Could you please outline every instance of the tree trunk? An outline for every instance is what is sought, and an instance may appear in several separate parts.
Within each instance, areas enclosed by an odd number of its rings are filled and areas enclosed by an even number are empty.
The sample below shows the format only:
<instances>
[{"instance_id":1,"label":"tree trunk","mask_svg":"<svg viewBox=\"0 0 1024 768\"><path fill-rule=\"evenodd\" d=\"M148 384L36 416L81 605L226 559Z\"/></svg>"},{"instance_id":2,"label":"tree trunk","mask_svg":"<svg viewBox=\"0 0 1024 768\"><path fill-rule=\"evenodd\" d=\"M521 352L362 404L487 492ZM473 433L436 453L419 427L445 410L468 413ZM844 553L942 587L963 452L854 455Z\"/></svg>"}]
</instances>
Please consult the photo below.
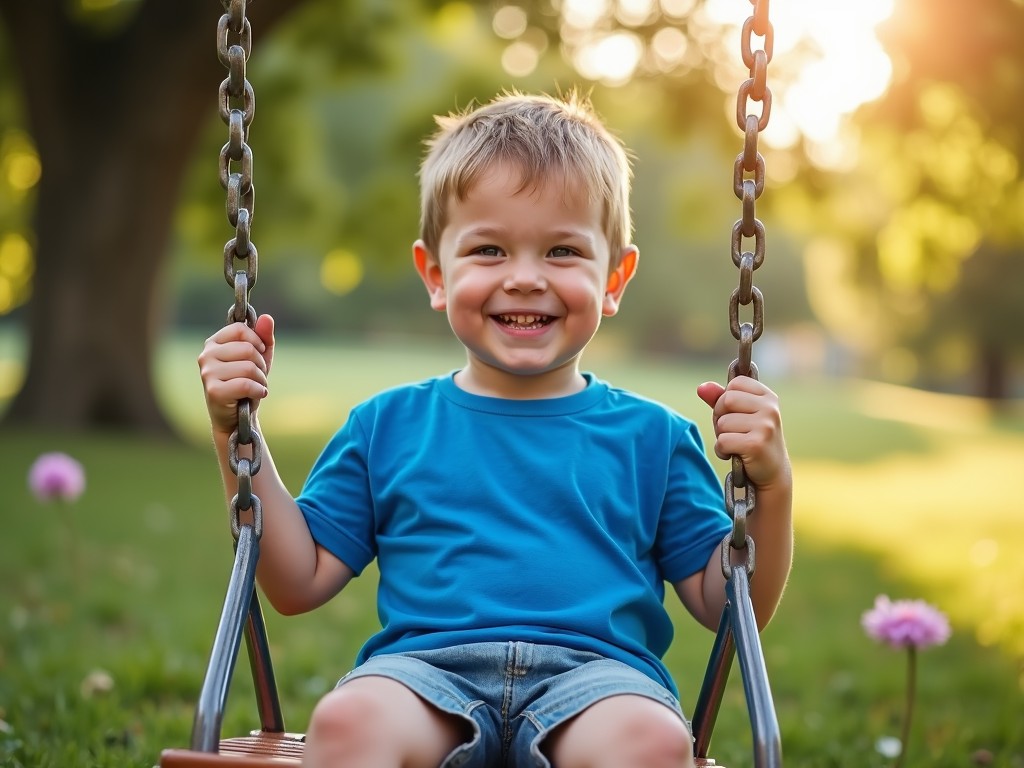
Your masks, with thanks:
<instances>
[{"instance_id":1,"label":"tree trunk","mask_svg":"<svg viewBox=\"0 0 1024 768\"><path fill-rule=\"evenodd\" d=\"M29 124L43 167L35 209L36 265L28 318L29 352L25 380L4 418L9 424L60 430L107 428L169 436L173 431L156 398L152 373L154 342L162 328L167 296L164 286L169 240L180 186L198 135L216 107L218 85L227 73L216 57L215 32L222 8L211 0L148 0L115 36L107 36L75 22L58 0L0 0L19 73ZM254 34L263 33L296 2L264 0L249 11ZM217 147L210 147L210 173L217 173Z\"/></svg>"},{"instance_id":2,"label":"tree trunk","mask_svg":"<svg viewBox=\"0 0 1024 768\"><path fill-rule=\"evenodd\" d=\"M979 383L979 395L997 406L1004 405L1009 396L1009 366L1007 352L995 344L982 344L979 349Z\"/></svg>"}]
</instances>

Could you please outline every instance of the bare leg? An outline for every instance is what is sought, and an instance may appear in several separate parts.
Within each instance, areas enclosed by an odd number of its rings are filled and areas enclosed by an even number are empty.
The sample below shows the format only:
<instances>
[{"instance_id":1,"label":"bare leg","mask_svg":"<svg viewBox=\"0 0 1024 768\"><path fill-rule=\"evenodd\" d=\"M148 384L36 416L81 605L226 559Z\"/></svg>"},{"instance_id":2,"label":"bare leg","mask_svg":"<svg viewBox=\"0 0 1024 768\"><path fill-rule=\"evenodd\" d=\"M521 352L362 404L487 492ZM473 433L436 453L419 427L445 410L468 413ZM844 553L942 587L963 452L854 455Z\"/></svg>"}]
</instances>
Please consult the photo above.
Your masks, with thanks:
<instances>
[{"instance_id":1,"label":"bare leg","mask_svg":"<svg viewBox=\"0 0 1024 768\"><path fill-rule=\"evenodd\" d=\"M327 694L314 708L308 730L303 765L309 768L437 768L445 757L460 743L469 740L471 731L468 724L430 705L402 684L381 676L366 676L351 681Z\"/></svg>"},{"instance_id":2,"label":"bare leg","mask_svg":"<svg viewBox=\"0 0 1024 768\"><path fill-rule=\"evenodd\" d=\"M694 764L691 736L681 719L665 706L645 697L633 695L620 695L597 702L566 723L555 729L545 741L544 750L555 768L692 768Z\"/></svg>"}]
</instances>

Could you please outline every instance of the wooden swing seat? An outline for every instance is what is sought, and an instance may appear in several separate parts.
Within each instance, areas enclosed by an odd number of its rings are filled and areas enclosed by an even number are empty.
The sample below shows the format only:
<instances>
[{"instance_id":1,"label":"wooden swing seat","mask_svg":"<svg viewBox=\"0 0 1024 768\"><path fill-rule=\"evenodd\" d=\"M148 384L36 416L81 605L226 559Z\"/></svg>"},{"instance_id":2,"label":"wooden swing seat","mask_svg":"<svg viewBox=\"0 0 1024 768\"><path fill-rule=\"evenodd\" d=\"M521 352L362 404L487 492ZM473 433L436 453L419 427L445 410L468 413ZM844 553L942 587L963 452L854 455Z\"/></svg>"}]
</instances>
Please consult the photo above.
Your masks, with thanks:
<instances>
[{"instance_id":1,"label":"wooden swing seat","mask_svg":"<svg viewBox=\"0 0 1024 768\"><path fill-rule=\"evenodd\" d=\"M304 748L304 738L303 734L254 731L249 736L223 739L218 752L214 753L180 749L167 749L161 753L160 768L280 768L286 765L300 765ZM725 768L709 758L697 758L695 764L697 768Z\"/></svg>"},{"instance_id":2,"label":"wooden swing seat","mask_svg":"<svg viewBox=\"0 0 1024 768\"><path fill-rule=\"evenodd\" d=\"M208 766L227 766L235 768L280 768L284 765L300 765L304 749L304 735L294 733L270 733L262 731L254 731L248 736L221 739L218 752L214 753L182 749L166 749L161 753L160 768L204 768Z\"/></svg>"}]
</instances>

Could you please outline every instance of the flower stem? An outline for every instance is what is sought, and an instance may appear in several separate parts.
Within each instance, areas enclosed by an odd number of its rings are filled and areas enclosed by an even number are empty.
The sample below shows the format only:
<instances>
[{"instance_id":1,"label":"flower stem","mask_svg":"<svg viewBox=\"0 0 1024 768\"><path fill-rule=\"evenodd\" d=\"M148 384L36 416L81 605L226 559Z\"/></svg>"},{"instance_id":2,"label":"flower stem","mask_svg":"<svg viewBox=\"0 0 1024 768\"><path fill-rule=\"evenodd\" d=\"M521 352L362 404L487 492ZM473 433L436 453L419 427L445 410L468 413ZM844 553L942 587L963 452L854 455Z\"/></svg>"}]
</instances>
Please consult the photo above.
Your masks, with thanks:
<instances>
[{"instance_id":1,"label":"flower stem","mask_svg":"<svg viewBox=\"0 0 1024 768\"><path fill-rule=\"evenodd\" d=\"M65 525L65 533L68 539L68 557L70 565L71 586L72 594L77 600L82 581L82 571L77 528L72 505L67 502L61 502Z\"/></svg>"},{"instance_id":2,"label":"flower stem","mask_svg":"<svg viewBox=\"0 0 1024 768\"><path fill-rule=\"evenodd\" d=\"M893 768L903 768L909 742L912 718L915 701L916 684L917 650L914 645L908 645L907 650L908 654L907 659L908 663L907 668L905 708L900 743L901 741L900 753Z\"/></svg>"}]
</instances>

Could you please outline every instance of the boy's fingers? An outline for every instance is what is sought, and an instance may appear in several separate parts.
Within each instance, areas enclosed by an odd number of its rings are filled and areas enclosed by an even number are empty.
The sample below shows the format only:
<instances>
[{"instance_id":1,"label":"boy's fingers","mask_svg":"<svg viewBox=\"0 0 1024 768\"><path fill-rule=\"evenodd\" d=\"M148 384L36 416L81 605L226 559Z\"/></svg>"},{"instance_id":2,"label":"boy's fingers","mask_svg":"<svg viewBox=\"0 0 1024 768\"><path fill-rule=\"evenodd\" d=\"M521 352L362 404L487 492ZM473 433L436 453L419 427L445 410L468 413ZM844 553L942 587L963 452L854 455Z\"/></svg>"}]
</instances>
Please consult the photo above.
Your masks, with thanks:
<instances>
[{"instance_id":1,"label":"boy's fingers","mask_svg":"<svg viewBox=\"0 0 1024 768\"><path fill-rule=\"evenodd\" d=\"M759 394L767 391L767 387L757 379L747 376L737 375L729 382L728 387L730 389Z\"/></svg>"},{"instance_id":2,"label":"boy's fingers","mask_svg":"<svg viewBox=\"0 0 1024 768\"><path fill-rule=\"evenodd\" d=\"M267 375L262 366L262 360L258 359L254 360L243 360L221 361L215 366L211 366L204 372L211 382L216 381L228 382L236 379L255 381L265 386L267 382Z\"/></svg>"},{"instance_id":3,"label":"boy's fingers","mask_svg":"<svg viewBox=\"0 0 1024 768\"><path fill-rule=\"evenodd\" d=\"M200 354L198 359L201 377L205 379L211 376L221 378L229 378L223 372L224 368L235 363L244 363L255 367L265 375L268 370L264 356L259 353L250 342L238 342L210 345Z\"/></svg>"},{"instance_id":4,"label":"boy's fingers","mask_svg":"<svg viewBox=\"0 0 1024 768\"><path fill-rule=\"evenodd\" d=\"M262 340L255 332L244 323L231 323L219 329L219 330L206 340L206 344L225 344L242 341L247 342L261 351L264 344Z\"/></svg>"},{"instance_id":5,"label":"boy's fingers","mask_svg":"<svg viewBox=\"0 0 1024 768\"><path fill-rule=\"evenodd\" d=\"M207 400L224 408L234 408L240 400L248 398L259 400L266 396L267 390L264 384L254 379L242 378L236 378L211 382L207 388Z\"/></svg>"}]
</instances>

